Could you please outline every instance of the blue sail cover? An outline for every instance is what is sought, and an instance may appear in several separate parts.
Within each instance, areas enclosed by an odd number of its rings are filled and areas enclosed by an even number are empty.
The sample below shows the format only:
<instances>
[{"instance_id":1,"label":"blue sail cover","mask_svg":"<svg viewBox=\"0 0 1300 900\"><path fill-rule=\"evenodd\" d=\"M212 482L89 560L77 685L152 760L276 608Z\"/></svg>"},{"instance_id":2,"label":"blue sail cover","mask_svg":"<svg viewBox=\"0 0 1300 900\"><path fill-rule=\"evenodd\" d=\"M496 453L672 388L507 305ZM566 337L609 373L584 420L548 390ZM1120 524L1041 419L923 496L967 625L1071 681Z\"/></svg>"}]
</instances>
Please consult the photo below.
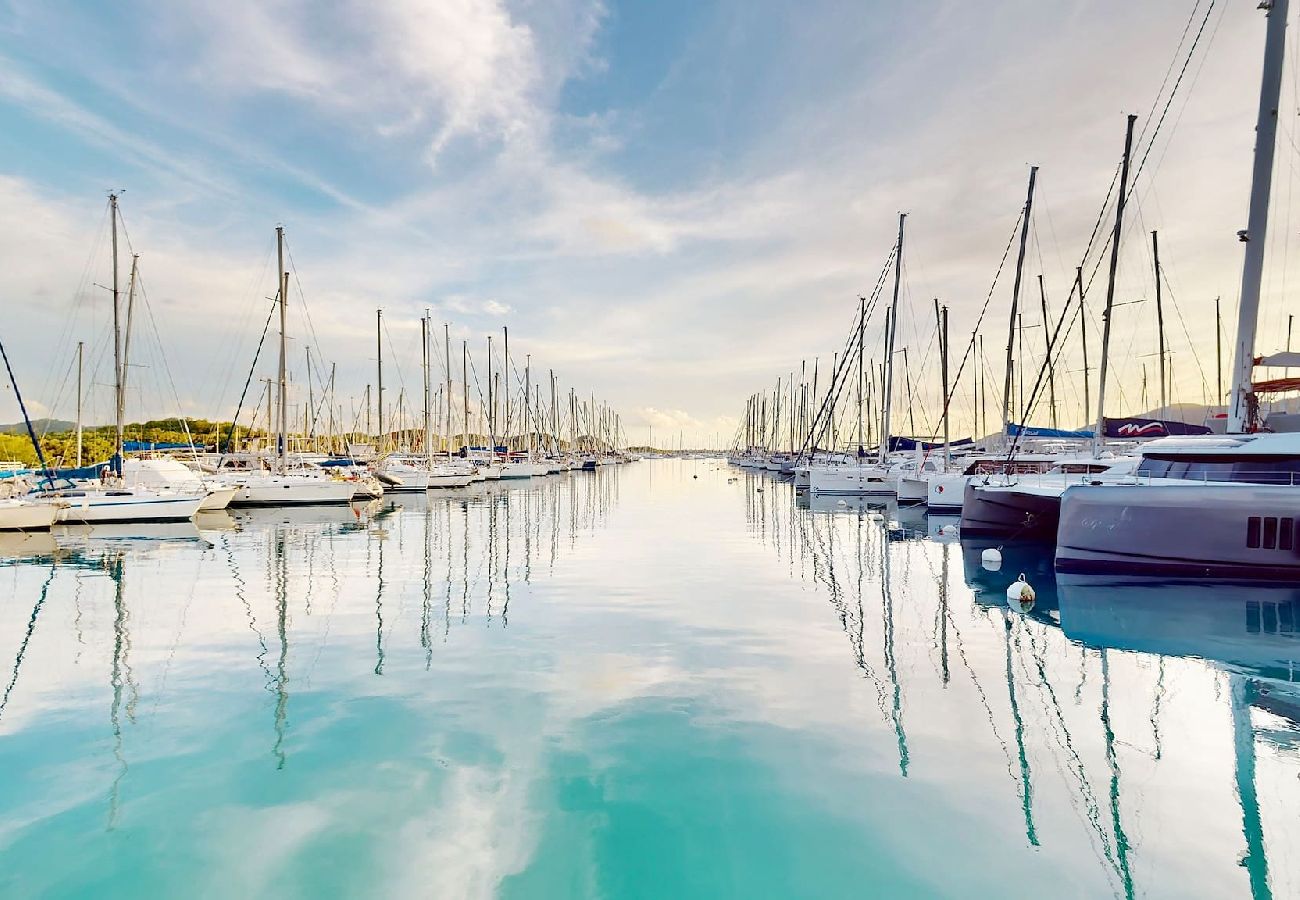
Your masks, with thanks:
<instances>
[{"instance_id":1,"label":"blue sail cover","mask_svg":"<svg viewBox=\"0 0 1300 900\"><path fill-rule=\"evenodd\" d=\"M1210 427L1182 422L1133 417L1135 418L1104 418L1104 433L1105 437L1130 439L1212 434Z\"/></svg>"},{"instance_id":2,"label":"blue sail cover","mask_svg":"<svg viewBox=\"0 0 1300 900\"><path fill-rule=\"evenodd\" d=\"M1093 438L1095 433L1091 430L1074 430L1056 429L1044 427L1018 425L1014 423L1008 423L1008 429L1011 437L1058 438Z\"/></svg>"},{"instance_id":3,"label":"blue sail cover","mask_svg":"<svg viewBox=\"0 0 1300 900\"><path fill-rule=\"evenodd\" d=\"M170 442L153 442L145 441L123 440L123 452L142 452L162 450L191 449L194 445L188 443Z\"/></svg>"},{"instance_id":4,"label":"blue sail cover","mask_svg":"<svg viewBox=\"0 0 1300 900\"><path fill-rule=\"evenodd\" d=\"M940 442L919 441L913 438L897 436L892 436L889 441L889 452L913 451L919 447L923 450L929 450L942 449L944 445ZM949 446L954 448L973 444L972 438L967 437L949 441Z\"/></svg>"}]
</instances>

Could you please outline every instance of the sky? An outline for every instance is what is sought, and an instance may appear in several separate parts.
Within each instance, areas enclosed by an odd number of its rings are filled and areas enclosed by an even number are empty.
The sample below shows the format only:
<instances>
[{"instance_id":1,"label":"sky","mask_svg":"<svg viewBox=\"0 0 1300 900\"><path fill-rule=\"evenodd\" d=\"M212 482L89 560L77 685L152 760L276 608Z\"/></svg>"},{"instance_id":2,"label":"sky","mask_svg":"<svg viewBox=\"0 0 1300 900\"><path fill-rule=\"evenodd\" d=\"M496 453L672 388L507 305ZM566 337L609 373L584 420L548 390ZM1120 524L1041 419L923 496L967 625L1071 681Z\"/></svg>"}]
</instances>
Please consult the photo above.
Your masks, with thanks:
<instances>
[{"instance_id":1,"label":"sky","mask_svg":"<svg viewBox=\"0 0 1300 900\"><path fill-rule=\"evenodd\" d=\"M899 400L912 432L934 431L939 394L933 298L949 305L954 354L969 341L1023 202L1030 164L1040 167L1023 303L1041 319L1036 277L1058 311L1116 171L1127 112L1151 129L1207 8L1207 24L1134 192L1121 252L1109 414L1135 413L1158 402L1150 231L1159 229L1174 399L1200 403L1214 396L1214 297L1222 296L1229 334L1238 289L1265 16L1244 0L1093 0L894 3L749 0L438 0L246 0L97 4L44 0L0 0L0 239L5 249L3 340L32 413L73 418L75 344L85 341L89 420L111 420L111 310L106 193L121 192L124 272L138 252L143 301L133 333L127 416L230 416L240 398L274 294L274 226L284 225L292 258L290 375L302 386L310 347L317 383L334 363L336 400L350 418L375 375L375 309L384 309L387 398L419 407L419 317L448 324L454 368L468 340L476 374L485 372L486 338L509 326L512 359L531 358L535 376L611 403L633 442L708 444L729 441L749 395L818 362L822 376L893 247L899 212L908 212L898 344L909 349ZM1286 326L1298 67L1288 66L1260 350L1279 349ZM982 322L990 385L1000 385L1011 290L1005 271ZM1080 352L1071 348L1057 369L1061 421L1083 420ZM970 367L953 410L954 430L973 429ZM1042 356L1042 329L1025 328L1026 361L1032 372ZM274 359L264 352L252 381L272 375ZM6 421L19 417L11 389L5 392ZM879 346L879 318L869 324L868 346Z\"/></svg>"}]
</instances>

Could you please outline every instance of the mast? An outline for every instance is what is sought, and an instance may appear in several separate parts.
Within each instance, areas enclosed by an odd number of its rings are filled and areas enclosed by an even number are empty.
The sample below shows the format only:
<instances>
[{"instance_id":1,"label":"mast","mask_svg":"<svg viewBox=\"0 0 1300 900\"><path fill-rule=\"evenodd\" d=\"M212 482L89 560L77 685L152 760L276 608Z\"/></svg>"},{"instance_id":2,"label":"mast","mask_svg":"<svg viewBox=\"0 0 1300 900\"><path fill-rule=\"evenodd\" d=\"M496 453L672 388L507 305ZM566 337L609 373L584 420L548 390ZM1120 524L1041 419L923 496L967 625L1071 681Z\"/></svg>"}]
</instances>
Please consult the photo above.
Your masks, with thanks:
<instances>
[{"instance_id":1,"label":"mast","mask_svg":"<svg viewBox=\"0 0 1300 900\"><path fill-rule=\"evenodd\" d=\"M1157 317L1160 413L1160 419L1166 418L1167 396L1166 369L1166 348L1163 312L1161 274L1158 245L1158 232L1153 230L1151 234L1154 265L1156 309Z\"/></svg>"},{"instance_id":2,"label":"mast","mask_svg":"<svg viewBox=\"0 0 1300 900\"><path fill-rule=\"evenodd\" d=\"M1216 402L1223 402L1224 398L1222 372L1222 327L1220 305L1221 298L1216 297L1215 304L1216 338Z\"/></svg>"},{"instance_id":3,"label":"mast","mask_svg":"<svg viewBox=\"0 0 1300 900\"><path fill-rule=\"evenodd\" d=\"M432 426L430 402L431 396L430 357L429 327L430 323L428 309L421 319L421 342L423 386L423 414L424 448L427 464L432 467L433 456L432 441Z\"/></svg>"},{"instance_id":4,"label":"mast","mask_svg":"<svg viewBox=\"0 0 1300 900\"><path fill-rule=\"evenodd\" d=\"M943 405L942 409L943 421L944 470L946 472L950 461L949 392L949 347L948 324L948 309L946 305L940 308L938 298L935 298L936 311L938 318Z\"/></svg>"},{"instance_id":5,"label":"mast","mask_svg":"<svg viewBox=\"0 0 1300 900\"><path fill-rule=\"evenodd\" d=\"M890 315L887 325L886 376L884 387L882 427L880 450L880 461L884 463L888 452L891 410L892 406L893 360L901 280L901 272L904 244L904 228L906 213L900 213L898 235L895 257L895 275Z\"/></svg>"},{"instance_id":6,"label":"mast","mask_svg":"<svg viewBox=\"0 0 1300 900\"><path fill-rule=\"evenodd\" d=\"M864 455L863 434L863 392L864 370L864 349L865 297L860 297L860 306L857 341L858 345L857 411L857 431L858 457L860 458Z\"/></svg>"},{"instance_id":7,"label":"mast","mask_svg":"<svg viewBox=\"0 0 1300 900\"><path fill-rule=\"evenodd\" d=\"M1087 326L1087 312L1084 303L1084 286L1082 276L1082 265L1076 268L1076 286L1080 300L1080 315L1081 337L1083 356L1083 374L1084 404L1085 416L1091 409L1091 405L1089 389L1089 376Z\"/></svg>"},{"instance_id":8,"label":"mast","mask_svg":"<svg viewBox=\"0 0 1300 900\"><path fill-rule=\"evenodd\" d=\"M1112 237L1105 307L1103 314L1103 330L1098 395L1097 418L1093 441L1094 455L1099 454L1104 427L1104 415L1109 357L1109 347L1116 276L1123 218L1128 187L1128 179L1134 126L1137 116L1130 113L1127 118L1126 135L1117 200L1115 222Z\"/></svg>"},{"instance_id":9,"label":"mast","mask_svg":"<svg viewBox=\"0 0 1300 900\"><path fill-rule=\"evenodd\" d=\"M122 373L122 340L120 320L119 264L118 251L118 198L116 193L110 193L112 271L112 284L114 339L114 347L115 425L115 444L113 466L117 474L121 474L124 422L124 399Z\"/></svg>"},{"instance_id":10,"label":"mast","mask_svg":"<svg viewBox=\"0 0 1300 900\"><path fill-rule=\"evenodd\" d=\"M446 391L445 395L446 413L445 448L449 460L451 455L451 441L452 417L451 413L452 395L452 380L450 356L449 323L444 322L444 330L445 352L444 357L446 368Z\"/></svg>"},{"instance_id":11,"label":"mast","mask_svg":"<svg viewBox=\"0 0 1300 900\"><path fill-rule=\"evenodd\" d=\"M77 348L77 391L76 414L76 460L75 465L78 469L82 466L83 440L83 384L84 362L84 342L79 341Z\"/></svg>"},{"instance_id":12,"label":"mast","mask_svg":"<svg viewBox=\"0 0 1300 900\"><path fill-rule=\"evenodd\" d=\"M127 388L127 374L130 363L130 356L129 352L134 314L134 304L138 280L138 254L133 254L131 268L128 279L127 300L127 310L125 320L125 326L122 339L121 374L121 397L123 421L124 421L125 403Z\"/></svg>"},{"instance_id":13,"label":"mast","mask_svg":"<svg viewBox=\"0 0 1300 900\"><path fill-rule=\"evenodd\" d=\"M1051 427L1055 429L1058 425L1055 384L1055 364L1052 356L1053 342L1044 285L1043 277L1040 273L1037 277L1042 309L1044 334L1046 346L1046 362L1048 369L1048 375Z\"/></svg>"},{"instance_id":14,"label":"mast","mask_svg":"<svg viewBox=\"0 0 1300 900\"><path fill-rule=\"evenodd\" d=\"M1010 425L1012 401L1012 384L1019 300L1032 211L1033 198L1038 167L1031 166L1026 199L1023 209L1018 253L1013 286L1013 293L1010 314L1004 378L1003 417L1003 435L1006 442L1010 441Z\"/></svg>"},{"instance_id":15,"label":"mast","mask_svg":"<svg viewBox=\"0 0 1300 900\"><path fill-rule=\"evenodd\" d=\"M504 363L506 387L505 394L505 423L506 433L504 437L508 456L510 446L509 431L512 424L511 415L511 397L513 386L511 376L508 337L508 326L503 326L504 356Z\"/></svg>"},{"instance_id":16,"label":"mast","mask_svg":"<svg viewBox=\"0 0 1300 900\"><path fill-rule=\"evenodd\" d=\"M470 437L469 430L468 383L468 362L467 339L463 343L462 361L463 427L463 444L467 459L469 456Z\"/></svg>"},{"instance_id":17,"label":"mast","mask_svg":"<svg viewBox=\"0 0 1300 900\"><path fill-rule=\"evenodd\" d=\"M1288 0L1272 0L1259 5L1266 9L1267 27L1254 153L1254 162L1247 228L1238 236L1246 242L1227 427L1227 433L1241 433L1254 430L1256 406L1252 390L1255 342L1257 329L1263 262L1265 247L1285 42Z\"/></svg>"},{"instance_id":18,"label":"mast","mask_svg":"<svg viewBox=\"0 0 1300 900\"><path fill-rule=\"evenodd\" d=\"M379 445L378 452L382 454L385 442L384 411L384 405L383 396L384 392L383 379L382 348L382 310L377 308L376 314L377 381L376 386L377 433Z\"/></svg>"},{"instance_id":19,"label":"mast","mask_svg":"<svg viewBox=\"0 0 1300 900\"><path fill-rule=\"evenodd\" d=\"M280 289L280 342L278 368L278 395L277 444L279 469L283 473L287 468L287 379L286 374L287 352L287 303L288 275L284 265L284 226L277 226L277 254Z\"/></svg>"},{"instance_id":20,"label":"mast","mask_svg":"<svg viewBox=\"0 0 1300 900\"><path fill-rule=\"evenodd\" d=\"M487 335L487 386L488 396L487 401L488 409L486 418L489 435L489 449L491 453L495 454L496 438L496 396L494 382L495 376L493 370L492 347L492 335Z\"/></svg>"}]
</instances>

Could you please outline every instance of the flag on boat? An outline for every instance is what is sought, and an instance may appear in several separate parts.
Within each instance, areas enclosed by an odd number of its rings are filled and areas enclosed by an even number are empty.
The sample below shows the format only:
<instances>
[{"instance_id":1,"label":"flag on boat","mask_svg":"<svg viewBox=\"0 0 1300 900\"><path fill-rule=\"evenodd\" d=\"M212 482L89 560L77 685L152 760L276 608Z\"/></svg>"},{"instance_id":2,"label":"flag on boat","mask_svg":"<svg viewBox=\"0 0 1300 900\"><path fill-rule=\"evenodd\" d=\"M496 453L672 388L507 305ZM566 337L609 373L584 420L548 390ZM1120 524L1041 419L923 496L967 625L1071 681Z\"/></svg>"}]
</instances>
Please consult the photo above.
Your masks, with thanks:
<instances>
[{"instance_id":1,"label":"flag on boat","mask_svg":"<svg viewBox=\"0 0 1300 900\"><path fill-rule=\"evenodd\" d=\"M1212 433L1209 427L1181 422L1135 417L1129 418L1104 418L1104 435L1111 438L1134 439L1156 438L1170 436L1204 435Z\"/></svg>"}]
</instances>

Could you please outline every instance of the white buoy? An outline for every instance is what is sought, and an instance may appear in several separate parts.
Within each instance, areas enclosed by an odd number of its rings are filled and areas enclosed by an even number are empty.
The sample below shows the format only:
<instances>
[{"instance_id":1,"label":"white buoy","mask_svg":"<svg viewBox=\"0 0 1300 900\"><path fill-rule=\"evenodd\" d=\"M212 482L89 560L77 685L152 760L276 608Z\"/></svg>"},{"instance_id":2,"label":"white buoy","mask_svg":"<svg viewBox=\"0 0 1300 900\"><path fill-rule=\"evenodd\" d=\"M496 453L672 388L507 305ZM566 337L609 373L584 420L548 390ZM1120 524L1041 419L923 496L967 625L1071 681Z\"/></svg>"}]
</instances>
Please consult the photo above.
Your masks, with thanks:
<instances>
[{"instance_id":1,"label":"white buoy","mask_svg":"<svg viewBox=\"0 0 1300 900\"><path fill-rule=\"evenodd\" d=\"M869 521L876 522L884 522L884 517L882 513L876 512L871 512L868 517Z\"/></svg>"},{"instance_id":2,"label":"white buoy","mask_svg":"<svg viewBox=\"0 0 1300 900\"><path fill-rule=\"evenodd\" d=\"M1002 555L999 549L995 548L986 548L981 555L981 564L984 569L995 572L1000 570L1002 562Z\"/></svg>"},{"instance_id":3,"label":"white buoy","mask_svg":"<svg viewBox=\"0 0 1300 900\"><path fill-rule=\"evenodd\" d=\"M949 524L939 527L939 535L950 536L956 535L960 532L958 526L951 524Z\"/></svg>"},{"instance_id":4,"label":"white buoy","mask_svg":"<svg viewBox=\"0 0 1300 900\"><path fill-rule=\"evenodd\" d=\"M1016 581L1007 588L1008 603L1022 609L1032 605L1037 596L1031 585L1027 582L1025 574L1021 573Z\"/></svg>"}]
</instances>

